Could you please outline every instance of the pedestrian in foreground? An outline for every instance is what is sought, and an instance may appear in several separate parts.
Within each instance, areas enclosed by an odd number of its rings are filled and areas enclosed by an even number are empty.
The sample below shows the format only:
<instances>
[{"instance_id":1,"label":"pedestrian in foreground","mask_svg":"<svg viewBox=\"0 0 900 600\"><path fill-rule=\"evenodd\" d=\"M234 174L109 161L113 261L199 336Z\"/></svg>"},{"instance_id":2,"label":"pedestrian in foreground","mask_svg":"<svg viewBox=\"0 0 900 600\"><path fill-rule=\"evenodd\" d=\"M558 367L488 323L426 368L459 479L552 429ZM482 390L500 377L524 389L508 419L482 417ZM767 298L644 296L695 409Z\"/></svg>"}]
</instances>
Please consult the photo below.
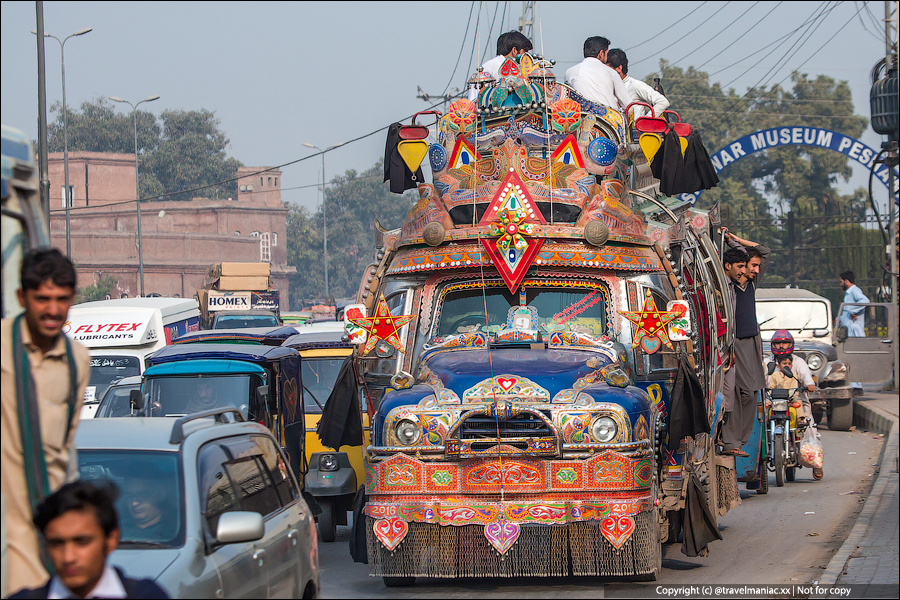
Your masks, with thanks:
<instances>
[{"instance_id":1,"label":"pedestrian in foreground","mask_svg":"<svg viewBox=\"0 0 900 600\"><path fill-rule=\"evenodd\" d=\"M69 462L85 388L90 378L90 359L87 349L78 342L70 340L62 331L76 294L76 273L72 262L56 249L39 249L28 252L23 258L17 295L24 312L16 317L1 320L2 348L0 396L2 442L0 449L0 484L5 505L4 517L7 534L8 593L38 585L47 579L48 574L40 555L38 537L32 526L33 508L68 479Z\"/></svg>"},{"instance_id":2,"label":"pedestrian in foreground","mask_svg":"<svg viewBox=\"0 0 900 600\"><path fill-rule=\"evenodd\" d=\"M107 565L107 558L118 546L120 532L114 503L118 493L113 485L99 486L87 481L77 481L65 485L49 496L37 507L33 521L43 538L55 574L42 587L20 591L10 598L146 598L151 599L168 598L166 592L150 579L137 580L126 577L123 570Z\"/></svg>"}]
</instances>

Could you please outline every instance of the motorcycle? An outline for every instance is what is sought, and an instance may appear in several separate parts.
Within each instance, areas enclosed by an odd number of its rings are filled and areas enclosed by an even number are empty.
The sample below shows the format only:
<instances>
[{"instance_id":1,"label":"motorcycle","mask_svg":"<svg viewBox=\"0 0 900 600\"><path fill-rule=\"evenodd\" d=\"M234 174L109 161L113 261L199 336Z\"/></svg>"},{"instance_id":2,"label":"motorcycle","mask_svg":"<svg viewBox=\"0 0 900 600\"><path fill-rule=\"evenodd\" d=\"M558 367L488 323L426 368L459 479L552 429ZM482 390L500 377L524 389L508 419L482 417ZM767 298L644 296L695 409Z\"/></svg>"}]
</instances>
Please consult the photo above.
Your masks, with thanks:
<instances>
[{"instance_id":1,"label":"motorcycle","mask_svg":"<svg viewBox=\"0 0 900 600\"><path fill-rule=\"evenodd\" d=\"M800 445L808 425L805 418L799 416L802 404L796 393L800 388L798 383L797 387L783 389L779 388L766 390L769 397L768 407L769 425L767 430L768 470L775 473L776 486L783 487L785 479L790 482L795 481L796 469L802 467L800 456ZM791 369L785 366L781 371L788 379L795 379ZM768 363L768 375L772 375L776 369L775 363Z\"/></svg>"}]
</instances>

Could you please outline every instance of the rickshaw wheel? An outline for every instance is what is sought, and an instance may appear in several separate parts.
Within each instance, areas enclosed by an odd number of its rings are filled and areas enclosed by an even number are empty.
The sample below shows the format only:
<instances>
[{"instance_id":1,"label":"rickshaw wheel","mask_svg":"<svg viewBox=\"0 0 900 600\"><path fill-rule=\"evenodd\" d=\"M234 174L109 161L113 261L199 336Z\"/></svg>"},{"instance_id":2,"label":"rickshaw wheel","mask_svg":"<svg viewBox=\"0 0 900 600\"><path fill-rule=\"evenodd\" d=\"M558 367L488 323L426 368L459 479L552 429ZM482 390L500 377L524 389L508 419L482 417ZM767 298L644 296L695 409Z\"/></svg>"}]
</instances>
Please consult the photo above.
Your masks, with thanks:
<instances>
[{"instance_id":1,"label":"rickshaw wheel","mask_svg":"<svg viewBox=\"0 0 900 600\"><path fill-rule=\"evenodd\" d=\"M320 504L322 511L318 518L319 531L320 537L323 542L334 542L336 535L336 526L334 518L334 507L332 501L321 501Z\"/></svg>"}]
</instances>

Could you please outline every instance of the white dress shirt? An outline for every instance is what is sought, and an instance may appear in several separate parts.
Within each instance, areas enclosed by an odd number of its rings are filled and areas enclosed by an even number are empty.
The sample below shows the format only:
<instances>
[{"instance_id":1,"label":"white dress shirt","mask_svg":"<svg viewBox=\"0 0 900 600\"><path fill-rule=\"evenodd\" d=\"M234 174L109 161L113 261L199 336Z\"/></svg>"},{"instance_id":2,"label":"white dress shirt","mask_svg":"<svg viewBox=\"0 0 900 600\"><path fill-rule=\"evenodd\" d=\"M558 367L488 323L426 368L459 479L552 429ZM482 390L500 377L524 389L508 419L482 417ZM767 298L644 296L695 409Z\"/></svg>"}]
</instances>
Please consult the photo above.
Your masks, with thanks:
<instances>
[{"instance_id":1,"label":"white dress shirt","mask_svg":"<svg viewBox=\"0 0 900 600\"><path fill-rule=\"evenodd\" d=\"M486 61L482 66L482 68L485 74L489 74L497 80L499 77L499 72L502 66L507 59L507 57L503 55L498 55L493 58ZM474 87L470 87L468 91L468 99L474 102L477 100L478 92Z\"/></svg>"},{"instance_id":2,"label":"white dress shirt","mask_svg":"<svg viewBox=\"0 0 900 600\"><path fill-rule=\"evenodd\" d=\"M114 568L107 564L101 577L97 584L86 596L88 598L127 598L127 593L117 573ZM48 599L64 599L77 597L77 595L70 591L61 581L58 576L54 575L51 579L50 585L48 589Z\"/></svg>"},{"instance_id":3,"label":"white dress shirt","mask_svg":"<svg viewBox=\"0 0 900 600\"><path fill-rule=\"evenodd\" d=\"M631 101L631 97L617 72L596 58L587 57L580 63L566 70L565 78L568 85L585 98L593 102L620 110L624 110Z\"/></svg>"},{"instance_id":4,"label":"white dress shirt","mask_svg":"<svg viewBox=\"0 0 900 600\"><path fill-rule=\"evenodd\" d=\"M651 105L655 116L660 117L670 104L667 98L643 81L627 76L623 79L623 83L632 101L637 101L644 102ZM643 107L637 106L633 108L635 119L648 113L647 109Z\"/></svg>"}]
</instances>

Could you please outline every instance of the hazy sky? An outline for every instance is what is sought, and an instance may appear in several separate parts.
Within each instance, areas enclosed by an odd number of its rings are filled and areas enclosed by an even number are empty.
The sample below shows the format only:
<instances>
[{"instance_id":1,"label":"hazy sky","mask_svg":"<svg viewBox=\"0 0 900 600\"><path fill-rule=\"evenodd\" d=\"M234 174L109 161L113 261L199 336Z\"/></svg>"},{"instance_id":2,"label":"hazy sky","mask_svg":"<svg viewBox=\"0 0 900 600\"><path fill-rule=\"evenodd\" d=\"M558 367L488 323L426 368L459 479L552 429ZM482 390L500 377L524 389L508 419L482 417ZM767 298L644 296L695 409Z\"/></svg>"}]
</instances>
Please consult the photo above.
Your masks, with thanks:
<instances>
[{"instance_id":1,"label":"hazy sky","mask_svg":"<svg viewBox=\"0 0 900 600\"><path fill-rule=\"evenodd\" d=\"M79 108L82 102L115 95L134 102L158 93L160 100L140 106L157 114L166 109L214 111L230 143L227 153L248 166L283 166L315 152L301 145L306 142L325 148L377 131L431 105L417 98L417 88L438 96L448 87L462 88L488 46L487 58L494 56L497 33L517 28L523 2L47 2L43 3L45 31L61 38L89 26L94 31L66 42L66 91L69 108ZM791 70L849 81L856 113L869 118L870 70L884 54L884 2L594 2L539 2L534 25L534 50L558 62L555 73L561 80L566 68L581 60L582 41L590 35L603 35L628 52L631 75L640 78L657 69L659 57L683 67L694 66L709 73L712 79L743 94L750 85L790 85ZM2 122L37 137L37 78L35 2L2 1L2 54ZM382 131L326 154L327 178L349 169L366 170L383 154L386 132ZM283 199L317 207L320 156L283 168ZM47 107L62 99L59 43L46 39ZM853 161L852 187L867 185L867 172ZM877 149L883 139L868 128L861 140Z\"/></svg>"}]
</instances>

